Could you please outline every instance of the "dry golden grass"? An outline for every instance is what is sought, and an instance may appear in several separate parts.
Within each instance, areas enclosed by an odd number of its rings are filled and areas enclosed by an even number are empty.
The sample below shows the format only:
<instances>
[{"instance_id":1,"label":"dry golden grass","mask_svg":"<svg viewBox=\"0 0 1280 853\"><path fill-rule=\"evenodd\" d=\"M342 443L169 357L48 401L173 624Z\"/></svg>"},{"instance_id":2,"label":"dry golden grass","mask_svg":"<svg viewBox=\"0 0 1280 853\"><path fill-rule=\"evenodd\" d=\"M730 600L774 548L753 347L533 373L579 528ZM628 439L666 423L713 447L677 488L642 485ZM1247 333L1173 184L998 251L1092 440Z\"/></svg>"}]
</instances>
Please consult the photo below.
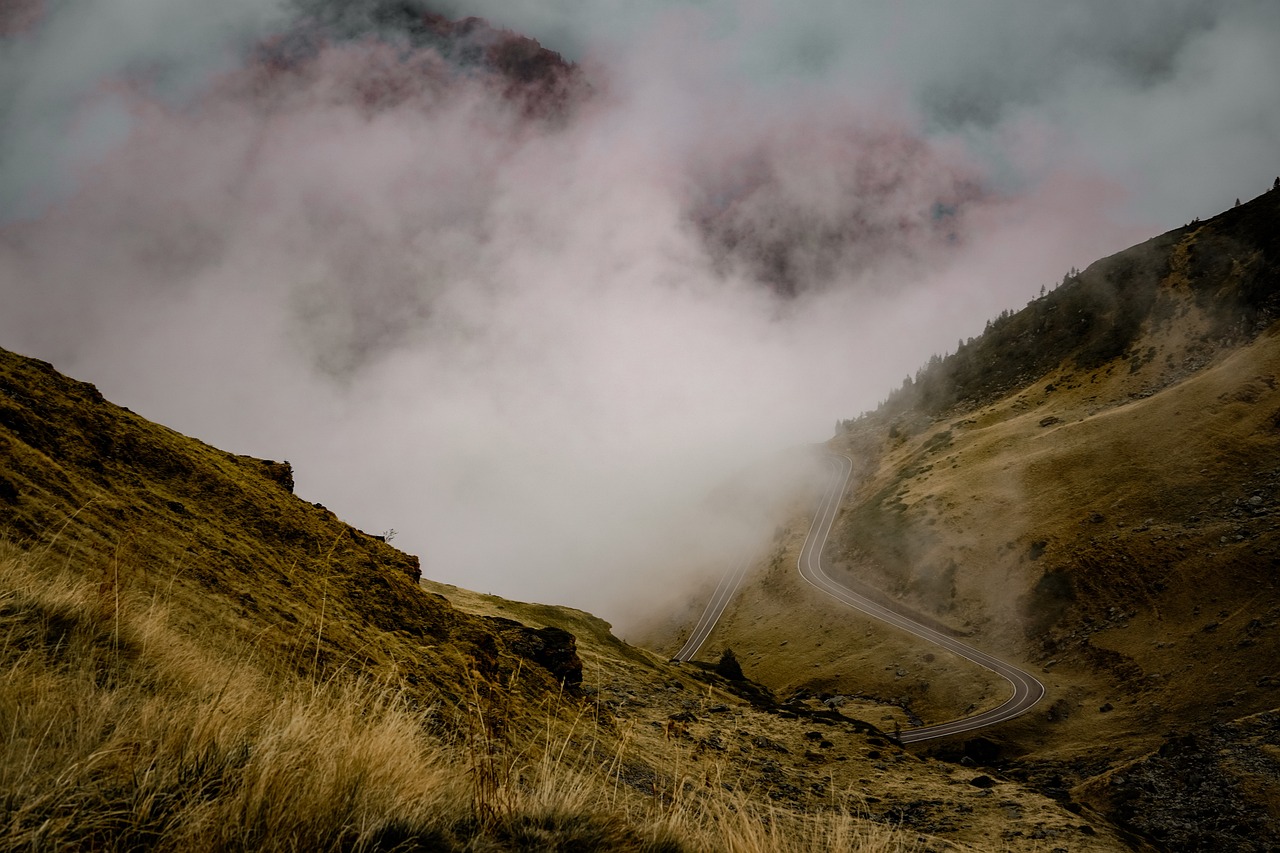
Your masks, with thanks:
<instances>
[{"instance_id":1,"label":"dry golden grass","mask_svg":"<svg viewBox=\"0 0 1280 853\"><path fill-rule=\"evenodd\" d=\"M955 629L970 632L975 644L1030 666L1049 689L1046 700L1026 717L983 733L983 751L1042 791L1075 798L1115 817L1115 805L1097 793L1108 768L1144 762L1173 733L1198 732L1276 708L1280 701L1274 663L1280 656L1280 378L1280 329L1272 295L1265 312L1260 290L1274 294L1274 278L1251 279L1264 260L1260 245L1212 234L1221 224L1164 236L1119 258L1148 283L1152 302L1120 355L1108 361L1027 362L995 383L972 382L951 410L892 407L850 423L828 446L855 459L855 476L825 553L833 572L862 582ZM952 715L991 700L991 691L943 656L834 615L795 581L794 558L806 524L779 537L776 555L749 580L713 634L708 654L731 645L748 674L781 691L808 690L907 698L923 716ZM1039 311L1043 324L1007 341L1010 360L1078 318ZM1245 762L1243 787L1272 790L1273 778ZM678 642L671 629L643 636L653 647L672 651ZM866 706L863 720L891 726L893 709ZM1274 270L1273 224L1249 238L1264 240ZM955 757L959 743L918 748Z\"/></svg>"},{"instance_id":2,"label":"dry golden grass","mask_svg":"<svg viewBox=\"0 0 1280 853\"><path fill-rule=\"evenodd\" d=\"M299 676L260 655L251 643L228 647L215 635L189 634L174 627L163 589L144 594L82 575L6 544L0 550L0 849L313 850L727 850L911 850L916 837L859 818L838 797L827 810L806 815L768 806L732 786L697 789L676 773L670 790L643 797L619 778L626 738L607 738L584 709L550 709L540 736L525 741L508 738L504 707L478 683L465 709L473 724L464 732L449 732L435 705L424 705L394 685L351 674L320 681Z\"/></svg>"},{"instance_id":3,"label":"dry golden grass","mask_svg":"<svg viewBox=\"0 0 1280 853\"><path fill-rule=\"evenodd\" d=\"M837 533L847 549L867 539L858 523L895 513L906 547L896 555L880 549L876 582L913 594L908 579L927 566L956 562L951 618L975 623L997 645L1054 665L1041 676L1051 691L1041 718L1023 724L1015 735L1042 756L1106 752L1131 756L1151 747L1168 728L1273 708L1280 697L1263 679L1280 646L1271 626L1278 615L1272 573L1280 543L1274 516L1238 510L1254 494L1267 494L1262 510L1270 508L1280 446L1280 333L1273 329L1249 344L1220 354L1195 372L1171 383L1145 365L1131 372L1123 362L1082 374L1063 371L981 409L947 418L896 442L883 438L875 469L853 498L864 514L848 513ZM1189 308L1143 338L1140 349L1156 351L1155 362L1181 364L1205 319ZM1055 602L1040 582L1047 575L1061 577L1070 590Z\"/></svg>"},{"instance_id":4,"label":"dry golden grass","mask_svg":"<svg viewBox=\"0 0 1280 853\"><path fill-rule=\"evenodd\" d=\"M1059 839L1075 852L1125 849L1105 827L1019 785L1003 781L994 792L969 784L984 771L917 757L859 729L855 723L805 717L803 710L817 703L799 703L768 711L750 706L726 690L724 682L694 664L670 665L665 657L620 642L601 619L567 608L517 602L424 580L424 587L445 596L461 611L574 631L584 666L584 690L591 696L600 721L618 732L623 744L617 756L609 756L611 778L621 793L643 786L649 796L672 805L684 803L696 791L698 807L721 801L719 789L727 782L744 801L732 815L770 816L768 826L794 826L796 833L813 834L803 823L847 820L857 829L864 815L920 834L926 849L1049 850L1043 839ZM879 718L885 706L852 702L840 709L848 715ZM814 840L812 849L839 849Z\"/></svg>"},{"instance_id":5,"label":"dry golden grass","mask_svg":"<svg viewBox=\"0 0 1280 853\"><path fill-rule=\"evenodd\" d=\"M758 710L649 653L624 644L590 614L525 604L497 612L527 624L560 626L579 635L588 691L561 695L552 673L524 657L501 626L425 592L410 578L416 561L289 493L287 466L229 454L148 422L44 364L0 350L0 531L9 536L0 563L0 849L786 850L831 848L856 835L863 849L1039 849L1031 837L1042 829L1082 840L1081 819L1010 782L999 800L968 784L978 771L924 763L847 725L833 726L829 748L809 739L812 723ZM1080 850L1116 849L1102 828ZM1008 820L1005 802L1018 802L1022 817Z\"/></svg>"},{"instance_id":6,"label":"dry golden grass","mask_svg":"<svg viewBox=\"0 0 1280 853\"><path fill-rule=\"evenodd\" d=\"M769 686L780 696L845 697L841 713L870 723L886 731L910 727L917 718L932 724L959 716L970 705L980 708L996 705L1005 698L1003 681L972 663L932 647L848 607L810 586L799 575L796 562L809 527L809 517L800 513L781 529L769 552L760 559L710 635L698 658L714 662L725 647L733 649L748 676ZM685 634L659 633L660 623L642 632L638 639L646 645L672 654L682 643ZM835 578L845 580L852 576L845 560L833 562L830 550L825 559Z\"/></svg>"}]
</instances>

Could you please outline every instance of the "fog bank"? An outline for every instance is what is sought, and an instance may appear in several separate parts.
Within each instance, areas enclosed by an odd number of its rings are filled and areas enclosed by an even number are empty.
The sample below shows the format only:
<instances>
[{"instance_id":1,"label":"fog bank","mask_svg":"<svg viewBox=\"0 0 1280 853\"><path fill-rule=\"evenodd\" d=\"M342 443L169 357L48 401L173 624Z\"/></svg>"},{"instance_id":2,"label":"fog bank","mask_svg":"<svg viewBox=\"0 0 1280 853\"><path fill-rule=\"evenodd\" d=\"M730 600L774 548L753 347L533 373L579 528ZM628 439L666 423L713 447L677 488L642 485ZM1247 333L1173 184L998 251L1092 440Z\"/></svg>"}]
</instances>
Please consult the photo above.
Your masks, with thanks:
<instances>
[{"instance_id":1,"label":"fog bank","mask_svg":"<svg viewBox=\"0 0 1280 853\"><path fill-rule=\"evenodd\" d=\"M0 346L46 359L142 414L232 451L293 461L299 494L421 556L428 576L485 592L582 606L614 620L684 594L690 573L714 572L747 536L772 534L764 507L796 485L763 459L829 437L834 422L875 405L903 376L1074 267L1269 187L1280 143L1275 9L1263 3L1130 3L1068 13L988 0L963 15L914 3L697 4L442 3L451 16L476 14L534 36L579 63L563 112L539 115L488 67L462 64L448 46L398 35L375 3L327 20L322 7L239 1L208 9L186 0L83 1L43 6L0 31ZM722 484L751 468L756 498L726 501Z\"/></svg>"}]
</instances>

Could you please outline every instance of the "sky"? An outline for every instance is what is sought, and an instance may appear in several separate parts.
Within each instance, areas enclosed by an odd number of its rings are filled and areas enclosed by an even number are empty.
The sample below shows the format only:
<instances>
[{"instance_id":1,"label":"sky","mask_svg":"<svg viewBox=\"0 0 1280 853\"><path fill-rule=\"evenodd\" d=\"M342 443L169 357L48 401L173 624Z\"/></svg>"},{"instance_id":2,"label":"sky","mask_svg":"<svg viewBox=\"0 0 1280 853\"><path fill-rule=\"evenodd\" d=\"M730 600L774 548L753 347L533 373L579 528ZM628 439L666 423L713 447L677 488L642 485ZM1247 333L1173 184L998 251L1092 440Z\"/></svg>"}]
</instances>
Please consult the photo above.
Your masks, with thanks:
<instances>
[{"instance_id":1,"label":"sky","mask_svg":"<svg viewBox=\"0 0 1280 853\"><path fill-rule=\"evenodd\" d=\"M1093 260L1267 190L1280 168L1280 6L1269 0L1080 0L1050 5L1003 0L941 4L902 0L613 0L449 0L430 7L453 18L475 15L532 37L576 63L585 84L562 119L531 118L485 76L379 25L378 3L265 0L15 0L0 11L0 346L44 359L143 415L228 450L293 462L298 494L422 557L427 576L484 592L585 607L624 627L693 596L741 550L759 546L810 470L795 451L830 438L835 422L872 408L919 365Z\"/></svg>"}]
</instances>

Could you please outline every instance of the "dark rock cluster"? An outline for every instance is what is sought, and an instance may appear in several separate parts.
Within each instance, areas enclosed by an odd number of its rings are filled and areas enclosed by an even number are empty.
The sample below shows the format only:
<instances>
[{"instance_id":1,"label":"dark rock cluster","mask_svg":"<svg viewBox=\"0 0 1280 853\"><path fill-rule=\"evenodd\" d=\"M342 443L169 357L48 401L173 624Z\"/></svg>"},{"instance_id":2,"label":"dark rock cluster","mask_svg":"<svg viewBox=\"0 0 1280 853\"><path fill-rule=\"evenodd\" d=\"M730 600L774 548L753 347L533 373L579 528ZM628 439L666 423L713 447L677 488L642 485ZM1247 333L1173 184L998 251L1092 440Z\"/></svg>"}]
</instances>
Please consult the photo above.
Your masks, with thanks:
<instances>
[{"instance_id":1,"label":"dark rock cluster","mask_svg":"<svg viewBox=\"0 0 1280 853\"><path fill-rule=\"evenodd\" d=\"M509 651L544 668L558 681L567 687L576 687L581 684L583 664L577 653L576 638L572 633L556 627L531 628L513 620L490 616L489 620L496 625L498 634L503 640Z\"/></svg>"},{"instance_id":2,"label":"dark rock cluster","mask_svg":"<svg viewBox=\"0 0 1280 853\"><path fill-rule=\"evenodd\" d=\"M1275 850L1280 843L1280 822L1274 805L1280 801L1280 713L1266 713L1187 734L1170 734L1156 752L1115 772L1094 788L1105 802L1106 816L1117 824L1154 842L1162 849L1172 851L1213 851L1230 850L1250 853Z\"/></svg>"}]
</instances>

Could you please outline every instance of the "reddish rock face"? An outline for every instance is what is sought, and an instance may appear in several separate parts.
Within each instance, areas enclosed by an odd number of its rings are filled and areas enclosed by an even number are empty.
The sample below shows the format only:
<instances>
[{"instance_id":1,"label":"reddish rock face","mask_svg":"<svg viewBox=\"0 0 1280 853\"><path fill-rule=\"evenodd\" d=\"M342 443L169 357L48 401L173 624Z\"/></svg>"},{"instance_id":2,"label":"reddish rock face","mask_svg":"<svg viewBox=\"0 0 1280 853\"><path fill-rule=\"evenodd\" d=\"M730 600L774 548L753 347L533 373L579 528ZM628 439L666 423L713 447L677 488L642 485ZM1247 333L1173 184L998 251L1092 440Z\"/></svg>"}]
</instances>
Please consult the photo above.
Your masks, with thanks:
<instances>
[{"instance_id":1,"label":"reddish rock face","mask_svg":"<svg viewBox=\"0 0 1280 853\"><path fill-rule=\"evenodd\" d=\"M577 66L535 40L510 31L496 28L481 18L473 17L452 21L438 14L428 13L421 19L424 30L433 37L434 45L443 54L465 68L493 75L498 80L504 97L521 105L527 116L547 118L562 117L575 100L588 91Z\"/></svg>"},{"instance_id":2,"label":"reddish rock face","mask_svg":"<svg viewBox=\"0 0 1280 853\"><path fill-rule=\"evenodd\" d=\"M563 120L590 91L578 66L531 38L494 27L481 18L471 17L455 21L431 12L423 13L404 7L373 4L361 26L321 20L312 30L290 33L263 45L259 53L259 70L266 73L261 82L267 89L277 82L334 70L333 66L341 63L346 85L341 89L355 95L363 106L374 112L398 106L416 98L431 103L457 87L477 85L513 104L525 119ZM348 45L359 45L366 62L335 61L328 55Z\"/></svg>"},{"instance_id":3,"label":"reddish rock face","mask_svg":"<svg viewBox=\"0 0 1280 853\"><path fill-rule=\"evenodd\" d=\"M503 32L503 38L490 46L486 52L486 63L508 81L503 95L510 100L522 103L525 113L532 117L551 118L564 116L573 104L586 90L575 65L567 62L558 53L545 49L535 40Z\"/></svg>"},{"instance_id":4,"label":"reddish rock face","mask_svg":"<svg viewBox=\"0 0 1280 853\"><path fill-rule=\"evenodd\" d=\"M882 127L845 126L817 116L810 125L784 129L738 151L720 151L692 171L697 180L691 201L691 216L716 260L725 268L742 272L786 297L825 287L840 275L871 268L880 260L961 241L966 205L984 198L979 181L963 164L956 164L911 129L887 123Z\"/></svg>"},{"instance_id":5,"label":"reddish rock face","mask_svg":"<svg viewBox=\"0 0 1280 853\"><path fill-rule=\"evenodd\" d=\"M0 5L0 37L6 37L15 36L30 30L39 24L45 13L45 7L44 0L4 0Z\"/></svg>"}]
</instances>

